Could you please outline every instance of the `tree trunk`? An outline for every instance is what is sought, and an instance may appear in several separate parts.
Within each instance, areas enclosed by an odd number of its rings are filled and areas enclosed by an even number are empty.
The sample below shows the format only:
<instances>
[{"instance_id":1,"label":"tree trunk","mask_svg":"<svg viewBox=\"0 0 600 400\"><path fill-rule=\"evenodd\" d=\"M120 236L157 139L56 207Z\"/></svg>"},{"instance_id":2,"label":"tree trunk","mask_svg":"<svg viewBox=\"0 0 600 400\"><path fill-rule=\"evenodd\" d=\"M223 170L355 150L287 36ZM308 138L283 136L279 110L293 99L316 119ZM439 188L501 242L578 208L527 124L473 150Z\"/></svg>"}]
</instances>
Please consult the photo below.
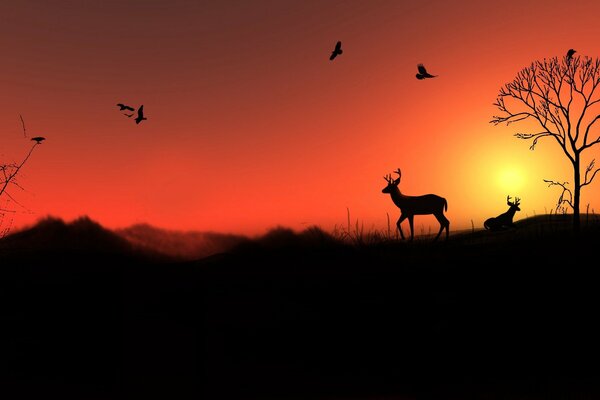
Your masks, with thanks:
<instances>
[{"instance_id":1,"label":"tree trunk","mask_svg":"<svg viewBox=\"0 0 600 400\"><path fill-rule=\"evenodd\" d=\"M580 231L580 191L581 187L580 176L580 161L579 154L576 154L574 164L573 162L574 174L574 183L573 190L574 188L573 197L573 230L576 235L578 235Z\"/></svg>"}]
</instances>

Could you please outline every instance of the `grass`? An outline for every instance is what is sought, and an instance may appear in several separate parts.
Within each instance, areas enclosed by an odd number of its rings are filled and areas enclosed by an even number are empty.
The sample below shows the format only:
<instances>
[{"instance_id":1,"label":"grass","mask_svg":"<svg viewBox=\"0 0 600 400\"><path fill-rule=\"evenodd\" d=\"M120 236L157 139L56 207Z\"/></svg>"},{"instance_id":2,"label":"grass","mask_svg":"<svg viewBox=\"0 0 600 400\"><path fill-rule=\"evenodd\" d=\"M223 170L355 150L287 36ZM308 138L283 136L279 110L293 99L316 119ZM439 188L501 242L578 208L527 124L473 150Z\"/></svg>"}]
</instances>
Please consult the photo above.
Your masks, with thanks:
<instances>
[{"instance_id":1,"label":"grass","mask_svg":"<svg viewBox=\"0 0 600 400\"><path fill-rule=\"evenodd\" d=\"M573 233L572 222L573 215L564 211L556 213L551 209L549 213L541 214L534 213L530 216L515 221L515 228L494 232L481 228L477 229L471 218L471 229L454 230L450 232L448 244L453 245L494 244L510 241L538 241L558 236L570 237ZM378 229L373 226L369 229L365 229L365 223L358 219L353 219L347 207L347 220L345 224L335 225L331 233L333 238L342 243L358 247L366 247L388 245L397 245L401 243L410 243L410 231L404 232L407 239L402 240L396 227L392 222L389 214L386 214L387 220L387 226L383 229ZM600 234L600 215L591 210L587 205L585 213L581 215L581 234ZM425 226L421 224L414 238L414 244L424 244L432 242L435 236L430 225L425 233ZM443 232L438 241L440 243L445 241Z\"/></svg>"},{"instance_id":2,"label":"grass","mask_svg":"<svg viewBox=\"0 0 600 400\"><path fill-rule=\"evenodd\" d=\"M365 231L364 222L359 222L358 218L354 223L352 222L349 208L347 208L347 220L346 225L335 225L332 232L332 236L339 241L357 246L367 246L398 239L399 235L396 229L392 230L390 220L389 214L387 214L387 230L379 230L372 227L370 231Z\"/></svg>"}]
</instances>

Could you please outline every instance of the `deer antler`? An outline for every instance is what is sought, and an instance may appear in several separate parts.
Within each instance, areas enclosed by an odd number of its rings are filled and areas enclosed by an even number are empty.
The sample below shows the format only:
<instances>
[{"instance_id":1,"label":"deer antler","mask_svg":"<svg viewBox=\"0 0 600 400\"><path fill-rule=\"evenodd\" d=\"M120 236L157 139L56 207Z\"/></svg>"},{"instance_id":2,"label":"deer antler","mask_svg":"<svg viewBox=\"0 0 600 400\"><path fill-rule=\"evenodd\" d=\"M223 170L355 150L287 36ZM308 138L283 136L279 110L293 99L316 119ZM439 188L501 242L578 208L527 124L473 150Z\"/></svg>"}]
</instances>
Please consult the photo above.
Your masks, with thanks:
<instances>
[{"instance_id":1,"label":"deer antler","mask_svg":"<svg viewBox=\"0 0 600 400\"><path fill-rule=\"evenodd\" d=\"M386 182L388 182L389 185L392 181L391 174L388 174L383 177Z\"/></svg>"},{"instance_id":2,"label":"deer antler","mask_svg":"<svg viewBox=\"0 0 600 400\"><path fill-rule=\"evenodd\" d=\"M517 205L518 207L520 200L520 198L516 197L515 198L515 205Z\"/></svg>"},{"instance_id":3,"label":"deer antler","mask_svg":"<svg viewBox=\"0 0 600 400\"><path fill-rule=\"evenodd\" d=\"M398 174L398 178L394 181L394 184L397 185L400 183L401 177L401 171L399 167L394 173Z\"/></svg>"},{"instance_id":4,"label":"deer antler","mask_svg":"<svg viewBox=\"0 0 600 400\"><path fill-rule=\"evenodd\" d=\"M512 197L508 196L507 197L507 203L510 207L511 206L514 204L510 202L510 198Z\"/></svg>"}]
</instances>

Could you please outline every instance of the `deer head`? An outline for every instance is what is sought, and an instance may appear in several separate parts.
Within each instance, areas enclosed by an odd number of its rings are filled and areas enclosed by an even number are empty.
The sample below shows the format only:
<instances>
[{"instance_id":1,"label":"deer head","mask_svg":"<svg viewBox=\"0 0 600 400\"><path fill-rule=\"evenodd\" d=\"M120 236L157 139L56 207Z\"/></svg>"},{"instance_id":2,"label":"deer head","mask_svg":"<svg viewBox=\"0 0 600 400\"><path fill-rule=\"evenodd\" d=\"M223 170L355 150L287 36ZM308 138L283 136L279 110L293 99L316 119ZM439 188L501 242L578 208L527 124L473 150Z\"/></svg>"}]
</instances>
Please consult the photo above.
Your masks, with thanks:
<instances>
[{"instance_id":1,"label":"deer head","mask_svg":"<svg viewBox=\"0 0 600 400\"><path fill-rule=\"evenodd\" d=\"M517 197L515 197L515 201L514 203L510 201L510 196L507 196L507 205L509 205L512 209L513 207L516 211L520 211L519 205L520 203L520 199Z\"/></svg>"},{"instance_id":2,"label":"deer head","mask_svg":"<svg viewBox=\"0 0 600 400\"><path fill-rule=\"evenodd\" d=\"M400 182L401 176L401 171L399 167L398 169L394 172L399 175L397 179L394 180L390 174L385 175L384 178L388 184L387 185L382 191L382 193L390 193L396 188L397 188Z\"/></svg>"}]
</instances>

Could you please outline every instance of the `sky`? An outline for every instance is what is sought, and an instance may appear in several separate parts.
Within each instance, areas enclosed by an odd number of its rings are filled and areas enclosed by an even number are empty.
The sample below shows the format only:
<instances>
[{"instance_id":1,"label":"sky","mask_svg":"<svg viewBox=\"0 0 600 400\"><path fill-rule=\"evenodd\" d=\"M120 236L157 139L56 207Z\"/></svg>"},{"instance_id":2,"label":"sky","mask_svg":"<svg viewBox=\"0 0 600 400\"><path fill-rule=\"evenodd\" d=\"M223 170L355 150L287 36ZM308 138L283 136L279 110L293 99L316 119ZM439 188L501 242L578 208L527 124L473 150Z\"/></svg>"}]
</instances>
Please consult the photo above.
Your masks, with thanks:
<instances>
[{"instance_id":1,"label":"sky","mask_svg":"<svg viewBox=\"0 0 600 400\"><path fill-rule=\"evenodd\" d=\"M13 209L13 226L26 226L49 214L69 220L85 215L112 229L143 222L168 229L260 234L278 225L300 230L313 224L328 230L346 224L348 210L353 223L359 221L367 229L381 229L400 215L389 196L381 193L384 175L402 168L401 192L410 195L433 193L446 197L451 230L481 228L484 220L507 210L506 195L521 197L521 208L514 220L548 212L555 206L560 190L547 187L543 179L572 181L570 166L553 141L541 141L534 152L529 150L529 143L515 138L518 125L494 126L488 122L498 113L493 104L502 85L535 60L564 55L570 47L591 58L600 56L600 27L597 23L600 3L593 1L399 1L267 0L190 1L0 0L0 163L21 161L31 147L30 136L46 136L18 175L21 188L10 189L15 202L2 205ZM600 210L599 180L582 190L582 210ZM137 107L143 103L147 120L137 125L117 109L120 102ZM432 216L415 217L416 233L438 228ZM423 63L436 78L420 81L415 78L417 63ZM329 56L339 39L344 53L331 62ZM24 119L28 137L24 137L19 114Z\"/></svg>"}]
</instances>

